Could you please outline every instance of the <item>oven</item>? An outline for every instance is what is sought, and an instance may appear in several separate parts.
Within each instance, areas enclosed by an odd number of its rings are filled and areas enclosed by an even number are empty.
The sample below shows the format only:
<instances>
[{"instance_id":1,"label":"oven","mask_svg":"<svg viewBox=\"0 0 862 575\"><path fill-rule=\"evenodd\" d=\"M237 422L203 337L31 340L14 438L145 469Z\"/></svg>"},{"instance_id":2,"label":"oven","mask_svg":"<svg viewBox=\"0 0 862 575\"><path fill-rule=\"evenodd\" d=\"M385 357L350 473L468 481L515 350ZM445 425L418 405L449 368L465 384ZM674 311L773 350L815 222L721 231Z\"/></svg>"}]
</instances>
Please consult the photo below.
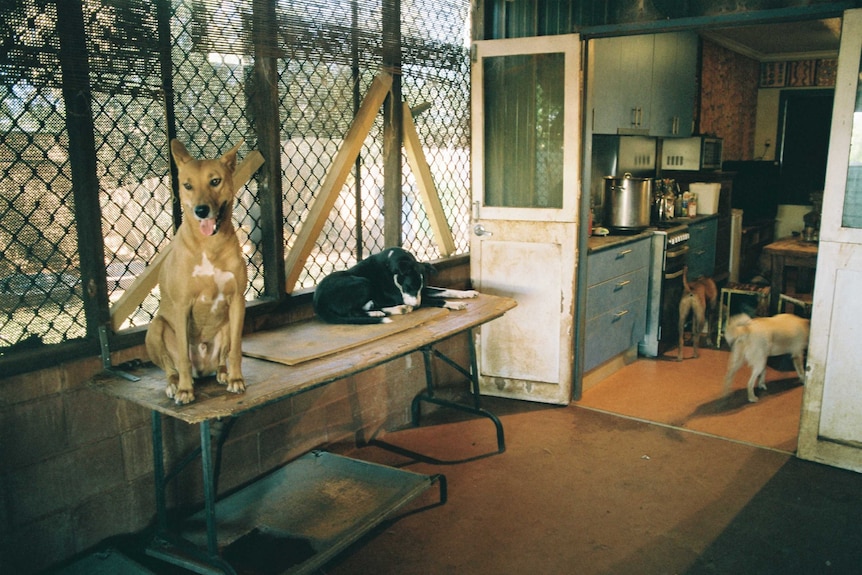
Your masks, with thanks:
<instances>
[{"instance_id":1,"label":"oven","mask_svg":"<svg viewBox=\"0 0 862 575\"><path fill-rule=\"evenodd\" d=\"M643 340L638 344L639 354L649 357L658 357L668 350L678 345L678 336L679 302L683 292L683 274L687 259L689 234L688 225L676 225L671 222L671 227L655 231L652 239L646 324L646 332Z\"/></svg>"}]
</instances>

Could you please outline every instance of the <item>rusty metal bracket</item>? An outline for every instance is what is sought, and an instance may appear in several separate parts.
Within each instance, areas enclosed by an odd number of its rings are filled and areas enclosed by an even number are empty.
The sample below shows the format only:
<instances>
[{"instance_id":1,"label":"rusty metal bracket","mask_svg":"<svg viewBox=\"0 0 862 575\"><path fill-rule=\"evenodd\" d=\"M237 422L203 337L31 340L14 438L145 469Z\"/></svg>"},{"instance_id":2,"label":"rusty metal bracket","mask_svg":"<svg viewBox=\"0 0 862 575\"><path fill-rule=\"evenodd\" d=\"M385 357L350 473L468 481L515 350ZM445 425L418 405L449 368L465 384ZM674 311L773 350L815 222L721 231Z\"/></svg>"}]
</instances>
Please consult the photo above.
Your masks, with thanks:
<instances>
[{"instance_id":1,"label":"rusty metal bracket","mask_svg":"<svg viewBox=\"0 0 862 575\"><path fill-rule=\"evenodd\" d=\"M114 374L127 380L135 382L140 380L140 378L113 366L110 354L110 347L108 337L108 326L103 324L99 326L99 331L100 349L103 367L104 370Z\"/></svg>"}]
</instances>

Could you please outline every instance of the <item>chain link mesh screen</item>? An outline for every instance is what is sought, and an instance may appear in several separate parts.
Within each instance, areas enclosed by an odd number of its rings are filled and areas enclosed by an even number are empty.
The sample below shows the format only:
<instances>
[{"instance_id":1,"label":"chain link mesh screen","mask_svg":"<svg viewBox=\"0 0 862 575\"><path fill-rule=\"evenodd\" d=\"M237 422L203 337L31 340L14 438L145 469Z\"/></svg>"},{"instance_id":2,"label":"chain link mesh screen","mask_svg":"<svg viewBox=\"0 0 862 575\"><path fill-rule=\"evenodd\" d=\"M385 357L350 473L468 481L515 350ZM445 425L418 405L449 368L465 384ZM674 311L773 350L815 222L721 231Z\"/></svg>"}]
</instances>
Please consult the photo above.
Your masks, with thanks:
<instances>
[{"instance_id":1,"label":"chain link mesh screen","mask_svg":"<svg viewBox=\"0 0 862 575\"><path fill-rule=\"evenodd\" d=\"M109 304L117 301L172 237L179 215L173 213L168 134L173 131L197 157L216 157L241 140L240 160L257 145L248 109L254 61L252 0L175 0L155 3L142 0L86 0L82 1L87 75L90 93L99 214L86 214L102 224L103 252L81 254L77 226L83 215L76 212L66 106L64 98L60 40L57 3L45 0L13 0L0 5L4 55L0 60L0 245L0 355L24 348L79 339L94 331L85 318L81 258L104 260ZM352 122L357 107L382 66L382 29L393 3L352 0L273 0L277 21L278 87L284 224L280 234L289 251ZM400 10L403 98L414 107L431 103L416 119L417 130L460 254L469 249L469 1L439 0L419 4L402 0ZM364 142L360 156L306 264L296 289L312 287L326 274L383 249L383 120L381 114ZM232 214L249 267L248 300L263 296L265 274L281 272L263 268L259 190L253 178L240 192ZM402 209L403 245L427 261L440 255L413 177L405 159ZM159 307L157 287L122 326L146 326ZM166 44L160 42L162 30L170 30Z\"/></svg>"},{"instance_id":2,"label":"chain link mesh screen","mask_svg":"<svg viewBox=\"0 0 862 575\"><path fill-rule=\"evenodd\" d=\"M0 261L0 349L13 346L26 348L83 336L85 329L80 285L78 248L63 95L55 76L59 66L59 40L56 29L57 13L53 4L31 2L17 5L4 5L0 22L3 37L16 39L0 67L0 129L3 133L0 149Z\"/></svg>"}]
</instances>

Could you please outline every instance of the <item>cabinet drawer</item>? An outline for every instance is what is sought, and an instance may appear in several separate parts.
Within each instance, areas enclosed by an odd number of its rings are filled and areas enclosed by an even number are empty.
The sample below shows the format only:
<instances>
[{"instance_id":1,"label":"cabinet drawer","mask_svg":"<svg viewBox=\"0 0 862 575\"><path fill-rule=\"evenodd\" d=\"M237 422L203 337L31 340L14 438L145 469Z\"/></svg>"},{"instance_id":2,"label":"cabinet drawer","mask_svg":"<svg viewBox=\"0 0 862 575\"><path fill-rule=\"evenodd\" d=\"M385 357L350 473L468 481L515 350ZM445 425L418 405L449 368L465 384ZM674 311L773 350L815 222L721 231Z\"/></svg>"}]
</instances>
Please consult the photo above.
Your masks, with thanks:
<instances>
[{"instance_id":1,"label":"cabinet drawer","mask_svg":"<svg viewBox=\"0 0 862 575\"><path fill-rule=\"evenodd\" d=\"M709 241L712 237L717 227L718 221L717 219L713 219L695 224L690 224L688 229L690 236L690 242L700 242Z\"/></svg>"},{"instance_id":2,"label":"cabinet drawer","mask_svg":"<svg viewBox=\"0 0 862 575\"><path fill-rule=\"evenodd\" d=\"M590 286L599 284L610 279L630 272L642 267L648 266L649 262L650 241L648 237L642 240L617 246L592 254L588 258L588 280Z\"/></svg>"},{"instance_id":3,"label":"cabinet drawer","mask_svg":"<svg viewBox=\"0 0 862 575\"><path fill-rule=\"evenodd\" d=\"M621 308L616 308L587 321L586 326L586 332L584 371L590 370L614 356L636 345L644 337L645 329L646 299L638 299Z\"/></svg>"},{"instance_id":4,"label":"cabinet drawer","mask_svg":"<svg viewBox=\"0 0 862 575\"><path fill-rule=\"evenodd\" d=\"M718 221L715 217L689 226L690 240L689 238L688 277L691 281L701 276L714 276L715 260L716 236Z\"/></svg>"},{"instance_id":5,"label":"cabinet drawer","mask_svg":"<svg viewBox=\"0 0 862 575\"><path fill-rule=\"evenodd\" d=\"M624 305L635 300L645 298L647 293L648 269L644 267L631 272L589 287L587 294L587 319L591 319L605 312Z\"/></svg>"}]
</instances>

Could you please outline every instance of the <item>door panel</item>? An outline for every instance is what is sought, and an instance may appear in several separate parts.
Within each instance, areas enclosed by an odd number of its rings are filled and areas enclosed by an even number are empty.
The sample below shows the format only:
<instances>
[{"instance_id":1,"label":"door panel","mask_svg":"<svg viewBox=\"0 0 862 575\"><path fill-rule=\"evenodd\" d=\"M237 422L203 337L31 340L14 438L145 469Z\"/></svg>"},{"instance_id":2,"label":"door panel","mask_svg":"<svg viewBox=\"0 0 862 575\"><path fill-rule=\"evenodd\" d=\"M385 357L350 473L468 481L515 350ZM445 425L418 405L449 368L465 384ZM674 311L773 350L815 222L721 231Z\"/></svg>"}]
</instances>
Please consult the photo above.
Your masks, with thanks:
<instances>
[{"instance_id":1,"label":"door panel","mask_svg":"<svg viewBox=\"0 0 862 575\"><path fill-rule=\"evenodd\" d=\"M859 321L862 316L862 304L859 295L862 284L862 83L860 79L862 56L862 9L845 11L842 28L825 185L807 367L807 374L800 428L798 453L800 457L862 472L862 386L859 376L862 371L862 356L856 351L862 332Z\"/></svg>"},{"instance_id":2,"label":"door panel","mask_svg":"<svg viewBox=\"0 0 862 575\"><path fill-rule=\"evenodd\" d=\"M573 367L573 324L579 190L579 39L577 35L477 42L473 67L473 164L474 234L471 241L471 276L474 287L482 292L513 297L519 305L503 317L482 327L478 340L480 389L486 394L560 404L570 402Z\"/></svg>"},{"instance_id":3,"label":"door panel","mask_svg":"<svg viewBox=\"0 0 862 575\"><path fill-rule=\"evenodd\" d=\"M856 261L849 266L836 270L834 282L831 286L833 302L839 302L840 310L832 319L830 332L853 335L850 337L839 337L831 338L827 346L824 379L830 383L823 390L822 414L820 424L820 436L842 442L852 442L862 446L862 396L859 392L860 383L858 375L862 366L862 362L849 360L858 356L859 339L862 335L859 322L862 317L862 299L858 298L859 288L862 284L862 262Z\"/></svg>"}]
</instances>

